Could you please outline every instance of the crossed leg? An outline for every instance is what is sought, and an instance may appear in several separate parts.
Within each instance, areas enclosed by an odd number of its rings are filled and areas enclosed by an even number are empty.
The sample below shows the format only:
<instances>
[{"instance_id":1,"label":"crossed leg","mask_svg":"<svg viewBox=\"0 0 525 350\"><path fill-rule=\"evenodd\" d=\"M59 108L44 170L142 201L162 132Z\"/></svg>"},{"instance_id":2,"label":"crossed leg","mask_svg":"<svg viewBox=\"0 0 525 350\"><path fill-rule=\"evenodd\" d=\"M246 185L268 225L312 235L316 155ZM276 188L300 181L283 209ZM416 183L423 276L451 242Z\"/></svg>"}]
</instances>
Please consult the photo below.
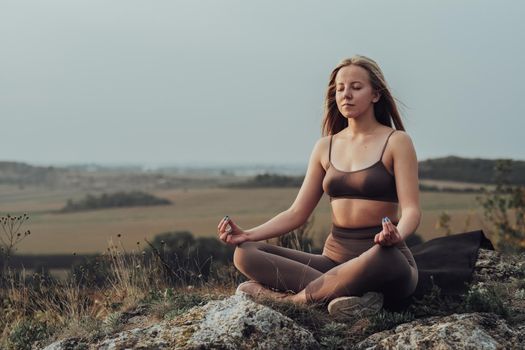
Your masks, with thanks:
<instances>
[{"instance_id":1,"label":"crossed leg","mask_svg":"<svg viewBox=\"0 0 525 350\"><path fill-rule=\"evenodd\" d=\"M360 255L333 268L308 284L305 289L306 302L328 302L336 297L345 296L360 296L369 291L374 291L383 293L386 299L396 300L406 297L412 293L417 283L417 267L411 263L405 254L395 246L387 247L376 244Z\"/></svg>"},{"instance_id":2,"label":"crossed leg","mask_svg":"<svg viewBox=\"0 0 525 350\"><path fill-rule=\"evenodd\" d=\"M324 272L328 271L337 265L337 263L322 255L308 253L292 249L277 246L261 242L244 242L235 249L233 260L236 267L239 271L249 278L272 288L284 291L290 291L297 293L302 290L312 281L322 276Z\"/></svg>"},{"instance_id":3,"label":"crossed leg","mask_svg":"<svg viewBox=\"0 0 525 350\"><path fill-rule=\"evenodd\" d=\"M312 254L259 242L244 242L236 248L234 255L234 264L244 275L267 286L285 291L292 291L296 294L290 299L296 302L325 303L337 297L345 295L361 295L368 291L379 291L385 294L386 298L401 298L411 294L417 282L417 269L398 248L375 245L357 257L339 265L325 256Z\"/></svg>"}]
</instances>

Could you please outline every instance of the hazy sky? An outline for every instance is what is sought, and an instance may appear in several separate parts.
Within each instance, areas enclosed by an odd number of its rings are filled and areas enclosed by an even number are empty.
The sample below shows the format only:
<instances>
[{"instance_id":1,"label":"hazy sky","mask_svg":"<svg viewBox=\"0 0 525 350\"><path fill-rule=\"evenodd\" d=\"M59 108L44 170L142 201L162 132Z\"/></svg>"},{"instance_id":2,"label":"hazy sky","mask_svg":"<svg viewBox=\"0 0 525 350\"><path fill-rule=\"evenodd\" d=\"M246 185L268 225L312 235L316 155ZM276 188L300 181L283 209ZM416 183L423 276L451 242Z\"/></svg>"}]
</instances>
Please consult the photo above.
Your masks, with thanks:
<instances>
[{"instance_id":1,"label":"hazy sky","mask_svg":"<svg viewBox=\"0 0 525 350\"><path fill-rule=\"evenodd\" d=\"M513 1L267 1L136 1L128 0L98 1L48 0L44 1L0 0L0 160L14 160L38 164L89 163L136 163L158 165L185 163L212 164L251 163L306 164L315 141L319 138L324 95L330 71L341 59L357 54L367 55L379 63L396 97L407 106L400 106L406 127L414 142L419 159L452 155L472 157L525 159L525 115L524 111L525 51L525 1Z\"/></svg>"}]
</instances>

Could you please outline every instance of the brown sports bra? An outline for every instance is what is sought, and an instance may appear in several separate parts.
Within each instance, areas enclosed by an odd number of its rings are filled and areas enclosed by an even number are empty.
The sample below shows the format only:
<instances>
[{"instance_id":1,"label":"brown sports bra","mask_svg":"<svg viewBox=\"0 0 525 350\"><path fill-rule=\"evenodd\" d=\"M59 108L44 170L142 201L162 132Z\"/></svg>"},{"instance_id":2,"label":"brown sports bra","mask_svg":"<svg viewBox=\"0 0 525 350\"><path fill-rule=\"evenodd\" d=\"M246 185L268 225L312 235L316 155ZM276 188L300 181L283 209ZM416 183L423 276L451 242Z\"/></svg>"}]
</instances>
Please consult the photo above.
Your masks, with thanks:
<instances>
[{"instance_id":1,"label":"brown sports bra","mask_svg":"<svg viewBox=\"0 0 525 350\"><path fill-rule=\"evenodd\" d=\"M330 201L334 198L348 198L365 199L392 202L398 202L395 179L387 170L382 161L382 159L389 137L397 130L393 130L388 136L385 143L379 159L376 163L366 168L349 172L339 170L335 168L331 162L331 151L333 135L331 136L329 150L329 165L322 183L323 189L330 197Z\"/></svg>"}]
</instances>

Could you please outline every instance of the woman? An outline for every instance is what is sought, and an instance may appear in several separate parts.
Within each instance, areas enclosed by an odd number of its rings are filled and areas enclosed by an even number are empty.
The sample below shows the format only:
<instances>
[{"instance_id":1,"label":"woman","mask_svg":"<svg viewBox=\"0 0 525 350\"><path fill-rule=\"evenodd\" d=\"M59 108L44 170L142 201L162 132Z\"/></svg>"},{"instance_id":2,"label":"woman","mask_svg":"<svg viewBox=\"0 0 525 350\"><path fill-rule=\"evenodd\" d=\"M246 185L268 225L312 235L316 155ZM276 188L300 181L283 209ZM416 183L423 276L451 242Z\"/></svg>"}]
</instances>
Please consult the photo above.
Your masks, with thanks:
<instances>
[{"instance_id":1,"label":"woman","mask_svg":"<svg viewBox=\"0 0 525 350\"><path fill-rule=\"evenodd\" d=\"M332 72L326 94L323 124L323 137L317 141L312 151L304 181L292 206L260 226L245 231L227 216L220 221L218 227L219 238L229 244L237 245L234 255L234 265L251 280L240 285L238 290L253 295L262 295L302 303L329 302L329 313L342 315L357 311L369 313L378 311L382 307L383 297L390 301L400 300L409 296L416 288L418 276L417 266L404 241L419 226L421 214L419 204L418 163L411 138L405 132L394 100L378 65L369 58L357 55L341 62ZM271 245L261 241L287 233L306 222L325 191L330 197L333 225L321 255L313 254Z\"/></svg>"}]
</instances>

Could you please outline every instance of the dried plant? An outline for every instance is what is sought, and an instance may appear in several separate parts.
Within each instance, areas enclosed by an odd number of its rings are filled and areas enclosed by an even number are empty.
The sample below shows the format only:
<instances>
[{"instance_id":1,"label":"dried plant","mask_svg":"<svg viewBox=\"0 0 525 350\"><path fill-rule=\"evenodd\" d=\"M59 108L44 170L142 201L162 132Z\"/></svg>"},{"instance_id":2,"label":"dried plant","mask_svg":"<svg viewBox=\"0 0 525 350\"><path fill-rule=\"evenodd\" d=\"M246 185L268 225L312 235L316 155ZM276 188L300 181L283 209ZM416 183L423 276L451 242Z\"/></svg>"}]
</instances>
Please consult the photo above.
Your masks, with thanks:
<instances>
[{"instance_id":1,"label":"dried plant","mask_svg":"<svg viewBox=\"0 0 525 350\"><path fill-rule=\"evenodd\" d=\"M14 253L18 244L31 234L31 230L21 231L22 226L30 217L26 214L18 216L11 216L9 213L5 216L0 217L0 225L3 229L0 233L0 263L2 266L2 275L5 276L9 267L10 258Z\"/></svg>"},{"instance_id":2,"label":"dried plant","mask_svg":"<svg viewBox=\"0 0 525 350\"><path fill-rule=\"evenodd\" d=\"M492 225L490 235L493 237L498 249L508 251L521 251L525 250L525 186L521 185L511 185L508 180L508 176L512 171L512 160L506 159L498 160L495 167L496 175L496 189L490 190L483 188L483 195L477 197L478 202L483 206L485 219Z\"/></svg>"}]
</instances>

